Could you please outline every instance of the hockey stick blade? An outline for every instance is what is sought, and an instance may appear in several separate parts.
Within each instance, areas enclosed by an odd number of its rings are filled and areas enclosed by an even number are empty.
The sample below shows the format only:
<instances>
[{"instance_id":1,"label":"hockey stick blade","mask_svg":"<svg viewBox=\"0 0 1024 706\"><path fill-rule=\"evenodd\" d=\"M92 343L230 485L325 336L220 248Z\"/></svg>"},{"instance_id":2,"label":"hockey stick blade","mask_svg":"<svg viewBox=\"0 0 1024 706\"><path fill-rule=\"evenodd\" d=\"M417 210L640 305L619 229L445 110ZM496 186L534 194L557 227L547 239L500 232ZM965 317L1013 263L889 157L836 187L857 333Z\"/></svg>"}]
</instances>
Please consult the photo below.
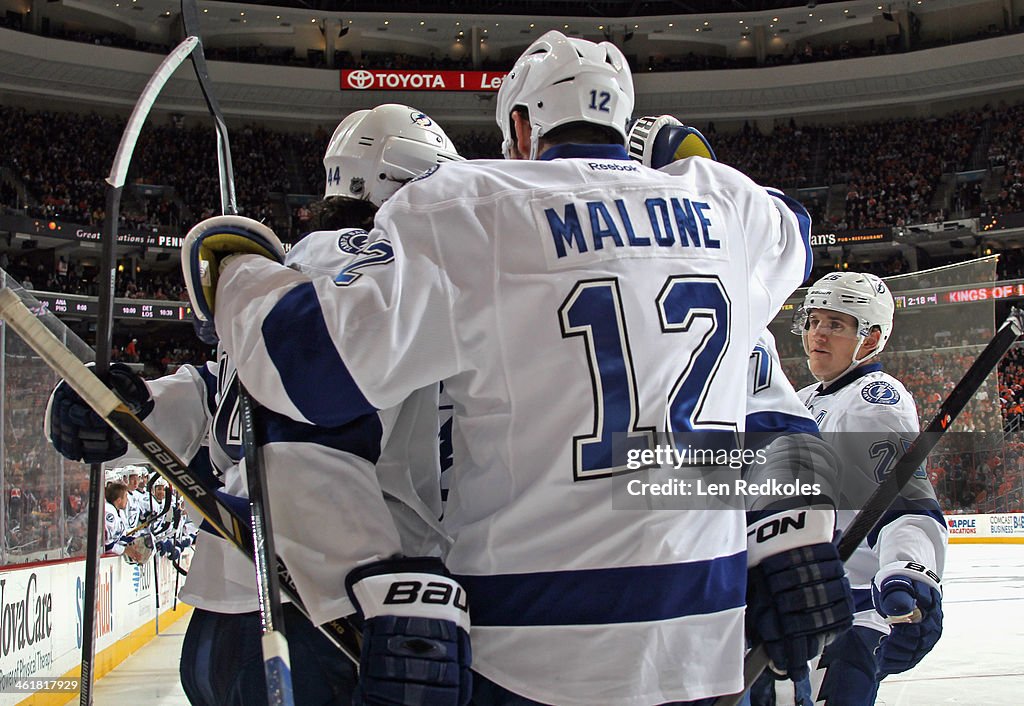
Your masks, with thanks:
<instances>
[{"instance_id":1,"label":"hockey stick blade","mask_svg":"<svg viewBox=\"0 0 1024 706\"><path fill-rule=\"evenodd\" d=\"M147 460L178 492L182 494L221 535L245 553L250 559L254 558L251 534L248 530L248 521L236 514L201 481L190 473L186 464L132 413L126 405L41 323L12 289L5 287L0 290L0 318L32 348L44 362L80 395L87 404L127 441L138 449ZM330 621L319 627L353 663L358 663L359 655L358 632L344 619ZM283 563L277 557L276 570L282 588L298 609L308 616L308 611L299 597L292 580Z\"/></svg>"},{"instance_id":2,"label":"hockey stick blade","mask_svg":"<svg viewBox=\"0 0 1024 706\"><path fill-rule=\"evenodd\" d=\"M875 490L843 534L838 545L838 555L845 563L882 517L907 483L982 384L1024 331L1024 311L1013 306L1010 313L993 337L958 383L941 404L935 416L919 434L882 483ZM769 658L763 645L757 645L749 651L744 660L744 692L721 697L715 702L715 706L736 706L753 683L768 666Z\"/></svg>"}]
</instances>

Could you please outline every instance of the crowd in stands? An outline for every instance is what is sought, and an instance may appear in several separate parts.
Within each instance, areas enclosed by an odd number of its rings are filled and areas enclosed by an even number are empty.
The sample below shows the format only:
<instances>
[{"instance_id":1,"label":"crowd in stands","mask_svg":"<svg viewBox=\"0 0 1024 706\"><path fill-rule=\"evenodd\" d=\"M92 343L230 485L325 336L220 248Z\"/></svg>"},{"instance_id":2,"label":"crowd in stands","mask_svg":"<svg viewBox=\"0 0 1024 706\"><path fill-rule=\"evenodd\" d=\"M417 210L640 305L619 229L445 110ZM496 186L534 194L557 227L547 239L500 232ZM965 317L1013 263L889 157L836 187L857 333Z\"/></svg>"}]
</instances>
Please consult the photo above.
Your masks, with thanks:
<instances>
[{"instance_id":1,"label":"crowd in stands","mask_svg":"<svg viewBox=\"0 0 1024 706\"><path fill-rule=\"evenodd\" d=\"M943 220L952 214L967 216L1024 211L1024 104L957 113L940 118L893 120L837 126L798 125L793 119L765 135L748 123L737 132L719 132L710 124L705 129L719 157L762 183L792 189L816 187L825 196L829 186L842 185L846 193L842 210L819 196L807 200L815 212L817 231L899 227ZM23 202L9 183L0 194L7 210L22 208L28 215L90 225L100 224L104 216L104 176L124 123L116 117L34 111L0 105L0 135L8 146L1 163L22 183L29 197ZM170 228L179 232L188 224L220 211L214 132L209 125L172 123L147 125L136 148L130 180L134 184L123 201L120 216L123 228ZM330 135L323 126L306 133L278 132L251 124L232 131L237 197L241 212L263 221L289 238L299 236L298 205L322 192L324 180L320 157ZM937 193L941 175L966 170L984 132L977 125L991 124L989 149L990 181L1001 180L998 190L985 199L981 181L956 184L947 205L944 192ZM461 154L471 159L501 157L497 132L451 129L451 136ZM889 276L908 264L897 259L878 272ZM304 195L304 200L288 201L288 194Z\"/></svg>"},{"instance_id":2,"label":"crowd in stands","mask_svg":"<svg viewBox=\"0 0 1024 706\"><path fill-rule=\"evenodd\" d=\"M987 201L984 209L987 215L1018 212L1024 210L1024 104L995 110L992 115L993 126L992 139L988 153L989 164L993 171L1002 169L1003 173L998 192L995 197Z\"/></svg>"},{"instance_id":3,"label":"crowd in stands","mask_svg":"<svg viewBox=\"0 0 1024 706\"><path fill-rule=\"evenodd\" d=\"M31 560L43 552L56 552L52 559L83 552L85 547L73 546L75 537L84 536L76 531L86 507L88 480L88 466L62 461L41 432L40 414L56 379L39 360L30 357L24 344L9 343L4 358L4 488L3 492L4 514L3 561L8 564Z\"/></svg>"},{"instance_id":4,"label":"crowd in stands","mask_svg":"<svg viewBox=\"0 0 1024 706\"><path fill-rule=\"evenodd\" d=\"M834 127L785 123L766 135L749 125L734 133L705 129L720 158L761 182L793 189L845 184L842 208L831 208L824 198L805 199L817 221L835 229L901 226L945 217L945 204L935 202L941 174L967 170L971 156L986 144L991 190L980 181L959 183L951 193L950 210L957 214L1010 213L1024 211L1024 105L1000 106L925 120L898 120ZM18 183L0 180L0 204L6 211L96 226L104 219L103 179L123 128L122 118L36 111L0 105L0 133L6 148L0 162ZM998 380L983 388L960 417L955 428L983 446L946 450L929 464L929 472L947 511L1022 511L1024 447L1017 430L1024 424L1024 352L1018 348L1001 364ZM8 503L5 545L8 553L56 547L76 535L85 503L86 483L64 464L64 497L54 487L58 459L38 433L38 411L43 408L53 380L25 373L8 357L5 371L9 421L36 427L32 433L6 434L4 501ZM126 195L120 218L125 228L170 228L179 234L191 223L220 211L213 127L172 122L145 127L137 147L130 181L154 187ZM231 130L239 211L263 221L287 238L303 233L310 217L306 202L323 194L324 178L320 157L331 133L324 126L308 133L284 133L253 125ZM961 321L955 326L936 323L898 331L899 345L886 350L884 365L914 393L922 420L928 420L993 330ZM14 250L0 253L0 266L28 289L96 296L96 261ZM212 353L183 325L180 334L118 335L112 359L143 364L147 377L167 374L184 362L201 363ZM186 298L178 268L157 271L142 267L119 274L114 288L117 297L180 301ZM448 130L459 152L468 158L500 158L500 138L495 130ZM811 382L796 335L777 335L787 374L798 387ZM908 272L911 263L900 253L852 268L886 276ZM999 259L999 278L1024 277L1024 250L1008 250ZM909 288L960 284L964 278L941 270L916 279ZM825 262L814 272L817 277L836 266ZM394 67L410 58L391 57ZM955 338L950 329L968 332Z\"/></svg>"},{"instance_id":5,"label":"crowd in stands","mask_svg":"<svg viewBox=\"0 0 1024 706\"><path fill-rule=\"evenodd\" d=\"M35 251L31 260L24 254L10 255L6 252L0 252L0 268L15 278L25 289L88 296L98 296L99 292L97 281L98 265L96 259L84 260L54 255L45 251ZM187 297L180 269L173 267L165 271L156 271L139 267L135 272L119 272L115 278L115 297L164 301L185 301Z\"/></svg>"}]
</instances>

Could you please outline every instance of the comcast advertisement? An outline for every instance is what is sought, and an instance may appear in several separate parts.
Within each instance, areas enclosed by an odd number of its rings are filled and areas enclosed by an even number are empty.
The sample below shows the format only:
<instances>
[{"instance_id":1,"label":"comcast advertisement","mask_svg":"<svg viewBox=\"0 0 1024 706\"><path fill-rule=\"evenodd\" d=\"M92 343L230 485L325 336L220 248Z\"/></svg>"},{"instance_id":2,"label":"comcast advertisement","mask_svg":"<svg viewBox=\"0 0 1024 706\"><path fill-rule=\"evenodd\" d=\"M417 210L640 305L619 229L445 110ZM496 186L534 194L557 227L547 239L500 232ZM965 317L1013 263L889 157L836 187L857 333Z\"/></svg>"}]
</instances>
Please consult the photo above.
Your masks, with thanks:
<instances>
[{"instance_id":1,"label":"comcast advertisement","mask_svg":"<svg viewBox=\"0 0 1024 706\"><path fill-rule=\"evenodd\" d=\"M340 86L342 90L463 91L486 92L496 92L507 72L480 71L382 70L355 69L340 71Z\"/></svg>"}]
</instances>

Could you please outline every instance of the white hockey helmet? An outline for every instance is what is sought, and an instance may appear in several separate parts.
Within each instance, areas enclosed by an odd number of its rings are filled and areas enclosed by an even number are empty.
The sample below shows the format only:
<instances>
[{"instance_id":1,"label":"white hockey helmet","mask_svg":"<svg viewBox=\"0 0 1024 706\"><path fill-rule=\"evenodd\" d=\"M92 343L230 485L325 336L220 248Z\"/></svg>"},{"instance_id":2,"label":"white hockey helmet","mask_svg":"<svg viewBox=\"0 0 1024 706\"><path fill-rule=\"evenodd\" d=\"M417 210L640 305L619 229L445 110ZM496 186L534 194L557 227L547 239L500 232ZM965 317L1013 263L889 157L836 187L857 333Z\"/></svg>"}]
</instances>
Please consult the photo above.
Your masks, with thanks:
<instances>
[{"instance_id":1,"label":"white hockey helmet","mask_svg":"<svg viewBox=\"0 0 1024 706\"><path fill-rule=\"evenodd\" d=\"M572 122L583 121L611 127L626 140L626 126L634 106L633 80L627 61L619 48L608 42L595 43L587 40L567 37L557 30L551 30L532 43L521 56L501 84L497 97L496 118L503 135L502 154L509 159L515 138L510 115L515 107L527 107L532 130L530 159L536 158L538 140L556 127Z\"/></svg>"},{"instance_id":2,"label":"white hockey helmet","mask_svg":"<svg viewBox=\"0 0 1024 706\"><path fill-rule=\"evenodd\" d=\"M339 123L329 143L323 159L326 176L325 198L335 196L368 201L378 207L405 183L439 163L463 160L444 131L428 116L413 108L398 104L384 104L372 109L355 111Z\"/></svg>"},{"instance_id":3,"label":"white hockey helmet","mask_svg":"<svg viewBox=\"0 0 1024 706\"><path fill-rule=\"evenodd\" d=\"M121 470L122 469L111 468L105 469L105 483L120 482L124 479Z\"/></svg>"},{"instance_id":4,"label":"white hockey helmet","mask_svg":"<svg viewBox=\"0 0 1024 706\"><path fill-rule=\"evenodd\" d=\"M868 273L845 272L828 274L816 281L808 290L803 303L794 318L793 332L803 334L807 329L807 316L813 309L822 309L852 315L857 321L857 344L851 364L846 372L873 356L882 352L892 334L895 305L894 299L887 285L878 276ZM881 331L878 345L872 352L860 359L856 358L856 352L875 326Z\"/></svg>"}]
</instances>

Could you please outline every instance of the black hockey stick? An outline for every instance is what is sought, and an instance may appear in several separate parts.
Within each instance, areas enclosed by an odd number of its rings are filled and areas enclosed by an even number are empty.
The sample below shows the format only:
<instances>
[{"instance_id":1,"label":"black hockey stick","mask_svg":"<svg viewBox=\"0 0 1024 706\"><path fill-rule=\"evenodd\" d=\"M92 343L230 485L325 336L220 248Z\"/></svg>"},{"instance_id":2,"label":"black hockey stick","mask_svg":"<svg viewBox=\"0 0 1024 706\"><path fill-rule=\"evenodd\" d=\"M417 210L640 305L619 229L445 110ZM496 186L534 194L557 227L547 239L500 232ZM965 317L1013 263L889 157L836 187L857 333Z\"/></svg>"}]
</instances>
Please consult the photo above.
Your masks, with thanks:
<instances>
[{"instance_id":1,"label":"black hockey stick","mask_svg":"<svg viewBox=\"0 0 1024 706\"><path fill-rule=\"evenodd\" d=\"M882 517L938 442L984 381L1014 344L1024 330L1024 311L1014 307L992 339L943 402L933 419L916 438L882 483L875 490L842 535L838 548L840 559L845 563ZM717 706L735 706L768 665L769 659L763 645L757 645L746 655L744 663L744 692L721 697L715 702Z\"/></svg>"},{"instance_id":2,"label":"black hockey stick","mask_svg":"<svg viewBox=\"0 0 1024 706\"><path fill-rule=\"evenodd\" d=\"M66 347L43 324L11 288L0 289L0 317L99 415L146 458L148 463L161 475L226 539L234 544L250 559L254 558L252 535L248 530L249 522L220 499L212 488L190 472L186 464L158 437ZM319 626L327 636L353 663L358 664L359 654L358 634L347 620L334 620ZM308 617L309 613L301 599L284 564L276 557L276 570L282 589L296 607Z\"/></svg>"},{"instance_id":3,"label":"black hockey stick","mask_svg":"<svg viewBox=\"0 0 1024 706\"><path fill-rule=\"evenodd\" d=\"M279 581L271 566L276 556L265 475L266 471L260 455L255 422L256 405L240 380L236 375L237 393L250 506L259 609L261 619L262 643L268 700L279 706L293 706L294 702L289 653L285 632ZM209 111L215 123L222 214L237 214L232 163L227 127L210 83L199 31L198 11L195 0L181 0L182 20L186 35L197 38L198 42L191 55L194 70Z\"/></svg>"},{"instance_id":4,"label":"black hockey stick","mask_svg":"<svg viewBox=\"0 0 1024 706\"><path fill-rule=\"evenodd\" d=\"M128 169L140 131L158 94L170 76L191 52L196 42L187 38L165 58L150 79L133 109L121 137L107 181L106 198L106 210L101 249L99 288L99 309L96 344L96 373L103 375L109 369L112 341L113 303L116 271L114 251L118 235L119 205ZM91 706L94 671L96 592L102 543L100 519L103 489L102 464L96 463L90 465L90 487L86 555L81 657L80 706Z\"/></svg>"}]
</instances>

